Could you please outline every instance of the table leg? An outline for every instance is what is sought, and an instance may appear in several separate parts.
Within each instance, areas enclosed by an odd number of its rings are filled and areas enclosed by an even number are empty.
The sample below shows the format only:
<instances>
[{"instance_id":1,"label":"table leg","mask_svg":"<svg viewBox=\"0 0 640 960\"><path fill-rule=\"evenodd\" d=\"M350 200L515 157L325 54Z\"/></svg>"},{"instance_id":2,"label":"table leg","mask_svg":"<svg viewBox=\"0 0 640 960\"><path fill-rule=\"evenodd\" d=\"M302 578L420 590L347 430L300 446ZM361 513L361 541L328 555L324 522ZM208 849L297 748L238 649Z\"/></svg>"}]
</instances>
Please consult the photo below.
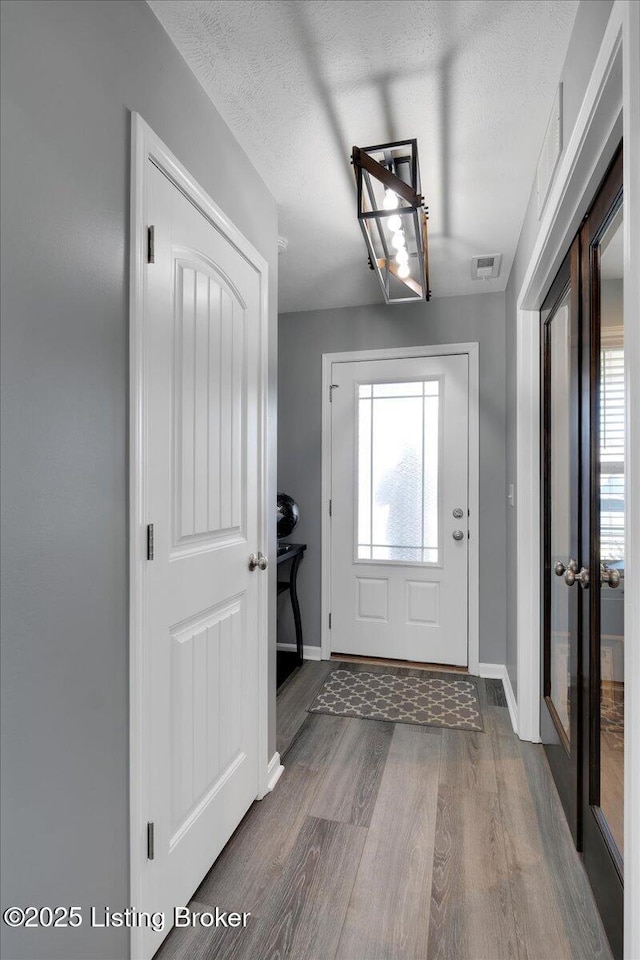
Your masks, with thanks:
<instances>
[{"instance_id":1,"label":"table leg","mask_svg":"<svg viewBox=\"0 0 640 960\"><path fill-rule=\"evenodd\" d=\"M297 654L299 665L303 660L303 645L302 626L296 586L297 582L297 576L299 565L302 559L302 554L299 554L293 558L290 573L290 594L295 626Z\"/></svg>"}]
</instances>

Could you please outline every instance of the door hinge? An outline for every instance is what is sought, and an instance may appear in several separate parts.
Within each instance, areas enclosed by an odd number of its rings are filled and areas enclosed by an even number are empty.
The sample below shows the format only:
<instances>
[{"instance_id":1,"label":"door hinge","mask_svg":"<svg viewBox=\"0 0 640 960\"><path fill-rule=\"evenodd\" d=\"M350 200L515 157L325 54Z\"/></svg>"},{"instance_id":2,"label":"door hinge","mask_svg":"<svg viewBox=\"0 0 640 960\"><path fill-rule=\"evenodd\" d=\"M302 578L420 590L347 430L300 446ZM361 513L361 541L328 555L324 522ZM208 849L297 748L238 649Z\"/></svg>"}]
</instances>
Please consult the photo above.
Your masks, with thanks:
<instances>
[{"instance_id":1,"label":"door hinge","mask_svg":"<svg viewBox=\"0 0 640 960\"><path fill-rule=\"evenodd\" d=\"M332 517L332 501L330 498L329 503L329 516Z\"/></svg>"},{"instance_id":2,"label":"door hinge","mask_svg":"<svg viewBox=\"0 0 640 960\"><path fill-rule=\"evenodd\" d=\"M154 822L147 822L147 860L154 860Z\"/></svg>"},{"instance_id":3,"label":"door hinge","mask_svg":"<svg viewBox=\"0 0 640 960\"><path fill-rule=\"evenodd\" d=\"M152 523L147 525L147 560L154 560L154 524Z\"/></svg>"},{"instance_id":4,"label":"door hinge","mask_svg":"<svg viewBox=\"0 0 640 960\"><path fill-rule=\"evenodd\" d=\"M147 256L147 263L155 263L155 248L154 225L149 226L147 231L148 235Z\"/></svg>"},{"instance_id":5,"label":"door hinge","mask_svg":"<svg viewBox=\"0 0 640 960\"><path fill-rule=\"evenodd\" d=\"M329 613L329 630L331 630L332 626L332 615L333 614Z\"/></svg>"},{"instance_id":6,"label":"door hinge","mask_svg":"<svg viewBox=\"0 0 640 960\"><path fill-rule=\"evenodd\" d=\"M331 403L332 401L332 393L334 389L339 388L339 384L331 384L329 387L329 399Z\"/></svg>"}]
</instances>

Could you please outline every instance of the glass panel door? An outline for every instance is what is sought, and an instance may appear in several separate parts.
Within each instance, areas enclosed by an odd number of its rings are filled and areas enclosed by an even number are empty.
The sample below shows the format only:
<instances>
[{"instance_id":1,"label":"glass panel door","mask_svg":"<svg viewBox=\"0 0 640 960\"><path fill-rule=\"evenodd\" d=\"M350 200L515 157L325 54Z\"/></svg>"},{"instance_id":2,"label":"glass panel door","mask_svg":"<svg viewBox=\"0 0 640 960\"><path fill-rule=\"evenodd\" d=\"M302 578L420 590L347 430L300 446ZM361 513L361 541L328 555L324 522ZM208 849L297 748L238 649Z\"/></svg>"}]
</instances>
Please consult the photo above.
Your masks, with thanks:
<instances>
[{"instance_id":1,"label":"glass panel door","mask_svg":"<svg viewBox=\"0 0 640 960\"><path fill-rule=\"evenodd\" d=\"M543 356L543 452L542 503L544 555L543 584L544 612L543 620L544 662L543 691L544 705L541 714L542 739L574 839L578 840L579 779L578 755L578 670L579 648L578 617L579 605L575 590L569 589L569 583L578 569L579 523L578 498L579 468L579 295L579 240L576 239L554 282L541 311Z\"/></svg>"},{"instance_id":2,"label":"glass panel door","mask_svg":"<svg viewBox=\"0 0 640 960\"><path fill-rule=\"evenodd\" d=\"M599 490L600 588L598 592L600 668L599 737L599 805L613 850L621 870L624 848L623 770L624 752L624 592L625 546L624 538L625 484L624 444L625 438L624 379L623 275L623 246L622 211L621 207L614 215L599 245L600 290L599 411Z\"/></svg>"},{"instance_id":3,"label":"glass panel door","mask_svg":"<svg viewBox=\"0 0 640 960\"><path fill-rule=\"evenodd\" d=\"M584 862L615 958L622 956L624 823L623 786L624 737L624 573L625 459L623 275L622 153L620 149L581 230L582 288L581 324L582 332L582 479L581 533L583 554L589 558L590 589L583 591L581 616L583 692L582 717L582 846Z\"/></svg>"},{"instance_id":4,"label":"glass panel door","mask_svg":"<svg viewBox=\"0 0 640 960\"><path fill-rule=\"evenodd\" d=\"M541 309L542 334L543 702L541 713L541 738L577 848L583 852L584 863L615 958L622 957L624 824L623 783L624 757L625 418L623 286L622 151L620 147Z\"/></svg>"}]
</instances>

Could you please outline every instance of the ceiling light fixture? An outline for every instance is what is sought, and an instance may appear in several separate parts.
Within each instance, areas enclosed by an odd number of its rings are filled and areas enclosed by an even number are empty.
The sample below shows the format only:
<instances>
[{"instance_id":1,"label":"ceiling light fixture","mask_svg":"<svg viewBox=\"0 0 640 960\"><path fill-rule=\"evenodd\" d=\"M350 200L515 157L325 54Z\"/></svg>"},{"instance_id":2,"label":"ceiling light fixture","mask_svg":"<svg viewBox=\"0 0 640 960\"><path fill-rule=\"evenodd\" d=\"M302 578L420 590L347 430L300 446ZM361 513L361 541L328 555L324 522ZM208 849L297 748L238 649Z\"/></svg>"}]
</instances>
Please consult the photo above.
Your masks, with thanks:
<instances>
[{"instance_id":1,"label":"ceiling light fixture","mask_svg":"<svg viewBox=\"0 0 640 960\"><path fill-rule=\"evenodd\" d=\"M399 303L430 299L427 232L428 212L420 192L420 178L416 139L362 148L353 146L351 159L354 166L357 186L358 218L368 250L370 267L375 270L387 303Z\"/></svg>"}]
</instances>

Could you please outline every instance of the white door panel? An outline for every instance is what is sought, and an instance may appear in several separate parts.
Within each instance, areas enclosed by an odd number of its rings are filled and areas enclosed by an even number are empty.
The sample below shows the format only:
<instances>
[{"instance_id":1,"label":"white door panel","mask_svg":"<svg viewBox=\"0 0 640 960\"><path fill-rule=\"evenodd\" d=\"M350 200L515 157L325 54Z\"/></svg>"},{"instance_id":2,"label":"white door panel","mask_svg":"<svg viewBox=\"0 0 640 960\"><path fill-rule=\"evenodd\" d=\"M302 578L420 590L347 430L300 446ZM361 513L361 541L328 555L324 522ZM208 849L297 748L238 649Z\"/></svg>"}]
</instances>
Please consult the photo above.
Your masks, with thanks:
<instances>
[{"instance_id":1,"label":"white door panel","mask_svg":"<svg viewBox=\"0 0 640 960\"><path fill-rule=\"evenodd\" d=\"M332 366L331 648L333 652L461 665L468 663L467 587L468 541L468 357L464 355L387 360L336 362Z\"/></svg>"},{"instance_id":2,"label":"white door panel","mask_svg":"<svg viewBox=\"0 0 640 960\"><path fill-rule=\"evenodd\" d=\"M249 572L247 558L259 545L258 517L259 431L258 413L260 284L256 271L159 170L149 163L147 210L155 229L155 262L146 269L144 350L146 393L143 402L147 441L146 499L154 529L154 559L146 565L146 636L149 715L147 719L149 820L154 823L155 857L146 865L150 907L171 917L174 906L185 905L258 793L258 572ZM153 953L164 934L149 934L146 952Z\"/></svg>"}]
</instances>

